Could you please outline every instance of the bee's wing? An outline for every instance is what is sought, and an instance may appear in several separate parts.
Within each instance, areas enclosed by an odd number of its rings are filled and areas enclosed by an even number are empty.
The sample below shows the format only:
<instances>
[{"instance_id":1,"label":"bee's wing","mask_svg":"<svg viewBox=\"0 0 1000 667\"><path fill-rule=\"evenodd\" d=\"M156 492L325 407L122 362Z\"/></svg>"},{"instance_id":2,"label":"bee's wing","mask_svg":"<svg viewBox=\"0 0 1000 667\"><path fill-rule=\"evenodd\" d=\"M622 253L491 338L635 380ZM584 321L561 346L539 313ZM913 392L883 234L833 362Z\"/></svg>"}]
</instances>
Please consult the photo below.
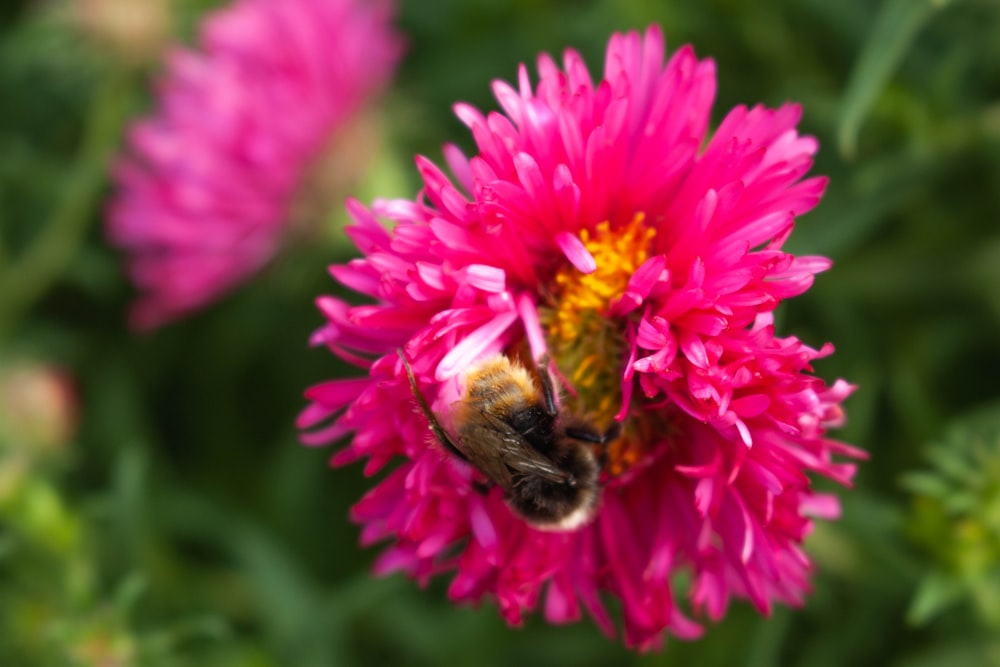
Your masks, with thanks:
<instances>
[{"instance_id":1,"label":"bee's wing","mask_svg":"<svg viewBox=\"0 0 1000 667\"><path fill-rule=\"evenodd\" d=\"M570 476L557 467L536 449L513 427L497 417L462 400L452 404L453 422L463 424L458 441L462 455L494 483L509 491L513 488L515 476L533 475L557 482L565 481Z\"/></svg>"},{"instance_id":2,"label":"bee's wing","mask_svg":"<svg viewBox=\"0 0 1000 667\"><path fill-rule=\"evenodd\" d=\"M506 484L496 480L506 488L511 488L514 475L525 475L538 476L554 482L565 482L571 475L556 466L551 460L542 454L524 439L522 435L503 421L485 412L482 416L502 435L498 440L495 461L498 474L502 475Z\"/></svg>"}]
</instances>

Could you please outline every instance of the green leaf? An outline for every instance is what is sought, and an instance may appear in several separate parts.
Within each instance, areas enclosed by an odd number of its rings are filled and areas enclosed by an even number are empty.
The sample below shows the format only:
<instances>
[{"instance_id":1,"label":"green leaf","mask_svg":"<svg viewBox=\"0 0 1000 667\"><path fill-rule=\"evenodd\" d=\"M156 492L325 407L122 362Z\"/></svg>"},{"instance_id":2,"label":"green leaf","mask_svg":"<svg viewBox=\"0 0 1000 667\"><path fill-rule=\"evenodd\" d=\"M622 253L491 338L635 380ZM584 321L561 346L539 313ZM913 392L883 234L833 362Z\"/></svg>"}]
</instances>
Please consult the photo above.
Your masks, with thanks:
<instances>
[{"instance_id":1,"label":"green leaf","mask_svg":"<svg viewBox=\"0 0 1000 667\"><path fill-rule=\"evenodd\" d=\"M902 476L901 480L904 487L911 492L921 495L941 499L948 497L953 491L952 486L936 474L930 472L923 471L908 473Z\"/></svg>"},{"instance_id":2,"label":"green leaf","mask_svg":"<svg viewBox=\"0 0 1000 667\"><path fill-rule=\"evenodd\" d=\"M861 54L855 63L844 95L838 130L838 141L841 154L847 158L853 158L856 153L858 132L873 104L902 60L919 31L934 12L948 4L952 0L887 0L883 5Z\"/></svg>"},{"instance_id":3,"label":"green leaf","mask_svg":"<svg viewBox=\"0 0 1000 667\"><path fill-rule=\"evenodd\" d=\"M907 622L913 625L922 625L926 623L943 610L957 602L962 596L964 589L960 581L943 574L936 573L928 576L921 582L907 612Z\"/></svg>"},{"instance_id":4,"label":"green leaf","mask_svg":"<svg viewBox=\"0 0 1000 667\"><path fill-rule=\"evenodd\" d=\"M975 465L966 454L965 449L957 449L953 447L934 447L929 449L926 456L936 469L952 480L964 480L978 473ZM953 440L963 440L966 438L953 438Z\"/></svg>"}]
</instances>

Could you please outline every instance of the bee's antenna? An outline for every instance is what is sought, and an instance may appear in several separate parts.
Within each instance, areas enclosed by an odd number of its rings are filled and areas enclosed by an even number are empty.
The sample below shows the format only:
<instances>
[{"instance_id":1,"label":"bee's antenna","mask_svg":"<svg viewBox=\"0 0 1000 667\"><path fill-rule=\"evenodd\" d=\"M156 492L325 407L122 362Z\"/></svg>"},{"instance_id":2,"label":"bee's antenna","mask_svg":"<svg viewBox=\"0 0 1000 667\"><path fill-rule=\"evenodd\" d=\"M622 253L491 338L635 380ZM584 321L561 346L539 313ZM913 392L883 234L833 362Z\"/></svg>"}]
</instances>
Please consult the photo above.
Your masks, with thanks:
<instances>
[{"instance_id":1,"label":"bee's antenna","mask_svg":"<svg viewBox=\"0 0 1000 667\"><path fill-rule=\"evenodd\" d=\"M397 353L403 364L414 396L421 411L429 422L430 429L441 443L454 454L463 460L468 461L466 455L458 448L437 419L423 395L419 389L412 368L403 351L400 347Z\"/></svg>"}]
</instances>

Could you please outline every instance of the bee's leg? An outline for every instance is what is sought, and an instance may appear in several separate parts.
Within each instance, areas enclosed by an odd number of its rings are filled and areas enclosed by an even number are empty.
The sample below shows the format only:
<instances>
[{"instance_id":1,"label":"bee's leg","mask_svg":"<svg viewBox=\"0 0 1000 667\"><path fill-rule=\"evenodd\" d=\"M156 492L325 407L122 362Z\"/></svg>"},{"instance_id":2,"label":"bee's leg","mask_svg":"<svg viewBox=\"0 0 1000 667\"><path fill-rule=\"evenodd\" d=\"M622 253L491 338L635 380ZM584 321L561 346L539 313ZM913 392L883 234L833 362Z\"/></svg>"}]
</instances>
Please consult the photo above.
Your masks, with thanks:
<instances>
[{"instance_id":1,"label":"bee's leg","mask_svg":"<svg viewBox=\"0 0 1000 667\"><path fill-rule=\"evenodd\" d=\"M584 423L567 425L564 429L566 435L570 438L584 442L596 444L603 444L606 440L606 438L588 425Z\"/></svg>"},{"instance_id":2,"label":"bee's leg","mask_svg":"<svg viewBox=\"0 0 1000 667\"><path fill-rule=\"evenodd\" d=\"M607 461L609 445L620 437L622 430L622 424L618 421L613 421L605 431L602 437L602 441L598 456L598 462L601 469L605 469Z\"/></svg>"},{"instance_id":3,"label":"bee's leg","mask_svg":"<svg viewBox=\"0 0 1000 667\"><path fill-rule=\"evenodd\" d=\"M431 430L439 442L453 454L463 460L468 462L468 458L457 446L438 421L418 387L411 366L400 348L397 352L404 366L414 396L421 411L428 421Z\"/></svg>"},{"instance_id":4,"label":"bee's leg","mask_svg":"<svg viewBox=\"0 0 1000 667\"><path fill-rule=\"evenodd\" d=\"M481 496L487 496L492 487L492 484L478 480L474 480L471 485L474 490Z\"/></svg>"},{"instance_id":5,"label":"bee's leg","mask_svg":"<svg viewBox=\"0 0 1000 667\"><path fill-rule=\"evenodd\" d=\"M547 353L537 362L536 371L542 387L542 393L546 411L548 415L555 417L558 411L556 402L554 386L549 368L550 362L550 358Z\"/></svg>"},{"instance_id":6,"label":"bee's leg","mask_svg":"<svg viewBox=\"0 0 1000 667\"><path fill-rule=\"evenodd\" d=\"M608 448L606 445L602 445L599 450L596 456L599 470L603 471L607 469L608 453Z\"/></svg>"},{"instance_id":7,"label":"bee's leg","mask_svg":"<svg viewBox=\"0 0 1000 667\"><path fill-rule=\"evenodd\" d=\"M602 434L593 429L590 425L584 422L570 425L565 427L565 434L572 439L593 444L599 446L597 454L598 462L601 468L606 465L608 445L617 439L621 434L622 427L620 422L614 421Z\"/></svg>"},{"instance_id":8,"label":"bee's leg","mask_svg":"<svg viewBox=\"0 0 1000 667\"><path fill-rule=\"evenodd\" d=\"M602 437L602 442L605 444L612 442L620 437L622 432L622 423L618 421L613 421L609 427L605 431Z\"/></svg>"}]
</instances>

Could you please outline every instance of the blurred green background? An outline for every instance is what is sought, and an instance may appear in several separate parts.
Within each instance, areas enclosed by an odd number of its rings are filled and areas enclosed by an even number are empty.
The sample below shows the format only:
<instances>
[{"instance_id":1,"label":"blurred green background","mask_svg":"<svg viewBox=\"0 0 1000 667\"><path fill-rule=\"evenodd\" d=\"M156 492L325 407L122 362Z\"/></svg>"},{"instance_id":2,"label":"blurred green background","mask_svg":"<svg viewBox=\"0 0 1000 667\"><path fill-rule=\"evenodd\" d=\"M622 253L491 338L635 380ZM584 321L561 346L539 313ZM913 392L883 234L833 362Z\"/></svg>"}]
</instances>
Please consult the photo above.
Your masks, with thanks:
<instances>
[{"instance_id":1,"label":"blurred green background","mask_svg":"<svg viewBox=\"0 0 1000 667\"><path fill-rule=\"evenodd\" d=\"M849 424L834 435L870 451L853 490L842 491L844 518L819 527L806 545L816 562L815 588L803 610L780 609L765 620L742 602L698 642L669 641L664 651L637 657L601 635L589 621L557 628L532 618L523 629L508 629L491 606L457 609L446 600L444 579L423 590L401 578L375 579L367 573L377 549L361 550L347 509L370 485L357 466L331 470L328 450L301 447L293 425L304 387L346 371L327 352L307 348L307 335L322 323L312 298L336 290L324 268L349 257L340 208L331 212L325 242L292 249L245 287L208 310L147 336L128 331L124 315L132 294L116 253L104 244L100 218L110 190L106 169L127 118L150 108L149 86L158 64L128 62L73 22L66 2L0 2L0 402L0 665L295 665L798 665L1000 665L1000 4L993 0L785 0L756 4L733 0L402 0L398 20L409 49L380 112L384 137L356 196L412 196L419 186L411 157L418 152L439 161L442 142L472 143L450 108L459 99L491 110L490 79L514 80L517 64L574 45L598 77L609 33L660 22L672 49L687 41L719 64L715 122L734 104L802 102L802 129L822 142L815 170L833 179L822 205L802 219L788 246L794 253L830 255L836 264L809 293L781 306L779 328L815 346L832 340L838 351L816 367L829 382L841 376L861 386L847 404ZM172 5L174 38L190 42L202 13L219 3L178 0Z\"/></svg>"}]
</instances>

